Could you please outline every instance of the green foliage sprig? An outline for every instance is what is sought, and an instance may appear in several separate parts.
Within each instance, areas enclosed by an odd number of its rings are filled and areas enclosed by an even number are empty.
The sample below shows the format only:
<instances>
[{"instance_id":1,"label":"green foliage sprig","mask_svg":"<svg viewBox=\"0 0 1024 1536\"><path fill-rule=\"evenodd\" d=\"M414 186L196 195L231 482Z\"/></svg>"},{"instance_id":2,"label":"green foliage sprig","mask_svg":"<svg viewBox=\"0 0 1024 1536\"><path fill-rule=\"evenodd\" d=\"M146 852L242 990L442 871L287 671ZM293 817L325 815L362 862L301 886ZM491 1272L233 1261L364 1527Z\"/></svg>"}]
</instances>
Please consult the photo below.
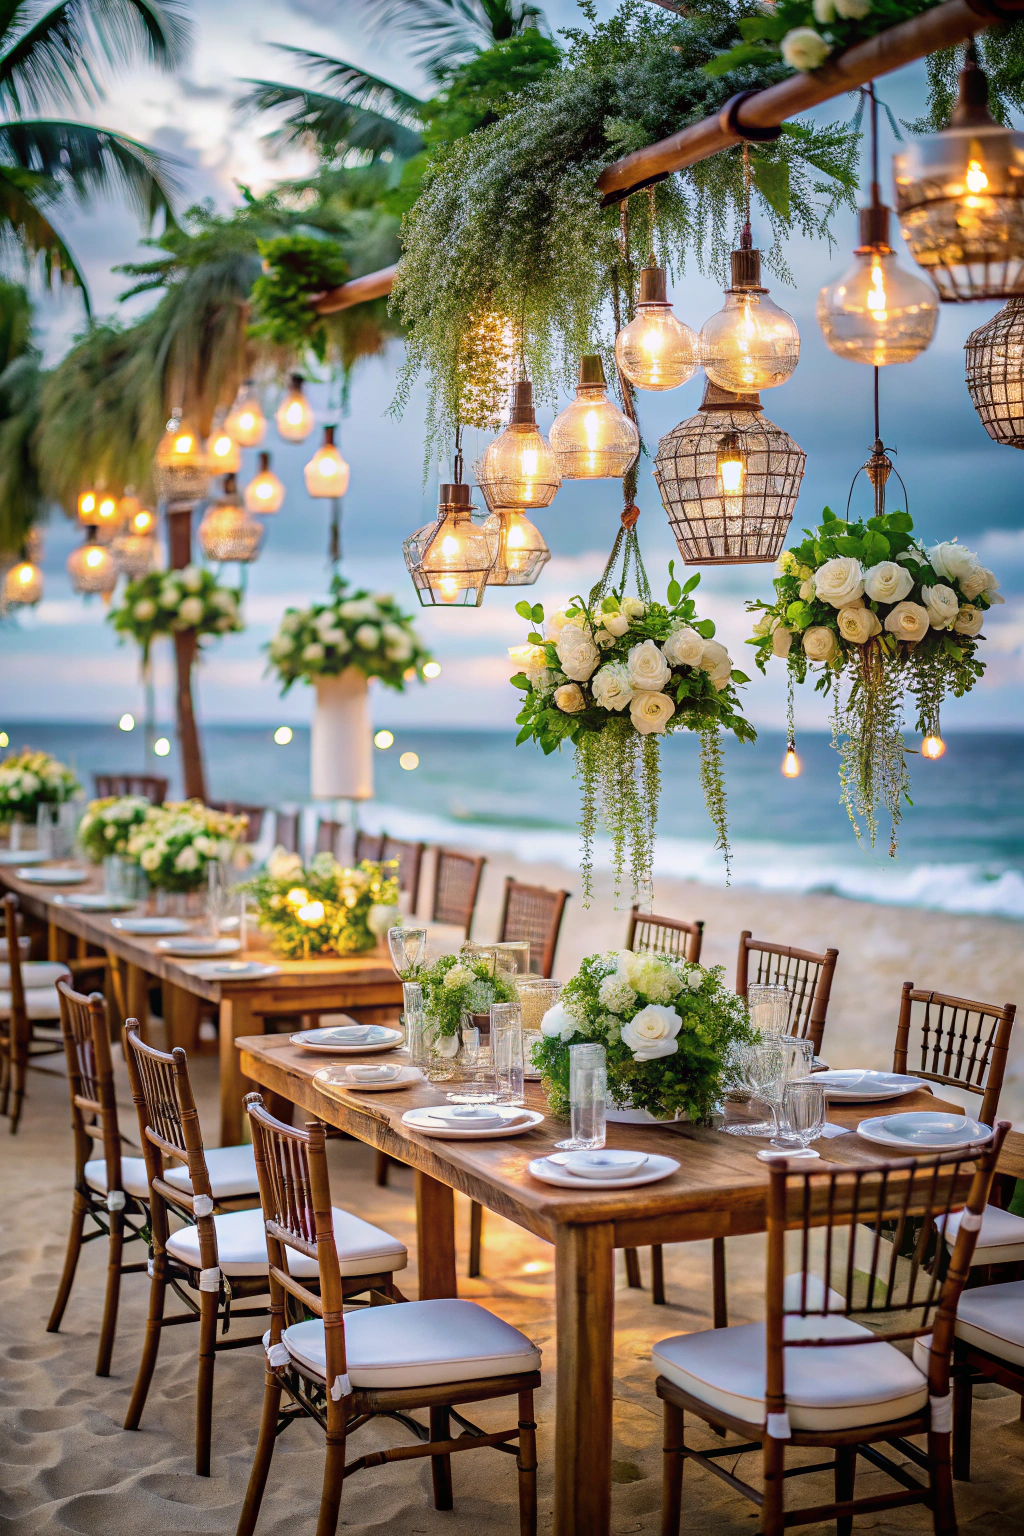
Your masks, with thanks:
<instances>
[{"instance_id":1,"label":"green foliage sprig","mask_svg":"<svg viewBox=\"0 0 1024 1536\"><path fill-rule=\"evenodd\" d=\"M256 242L263 261L263 273L254 282L251 297L255 318L250 334L277 347L291 350L300 356L308 349L322 362L326 358L328 334L324 320L317 315L312 303L313 296L345 283L349 275L349 264L338 245L329 239L302 235L290 235Z\"/></svg>"},{"instance_id":2,"label":"green foliage sprig","mask_svg":"<svg viewBox=\"0 0 1024 1536\"><path fill-rule=\"evenodd\" d=\"M500 972L494 972L490 961L484 957L444 955L422 973L419 979L423 988L424 1006L432 1031L437 1035L449 1037L455 1036L466 1013L487 1013L492 1002L512 1002L517 996L513 982Z\"/></svg>"},{"instance_id":3,"label":"green foliage sprig","mask_svg":"<svg viewBox=\"0 0 1024 1536\"><path fill-rule=\"evenodd\" d=\"M432 658L414 630L412 618L399 607L392 595L361 589L349 592L347 579L337 575L331 583L331 599L302 610L289 607L267 649L271 668L281 681L283 694L297 681L314 682L320 676L336 676L351 666L397 691L403 691L410 668L423 681L423 666Z\"/></svg>"}]
</instances>

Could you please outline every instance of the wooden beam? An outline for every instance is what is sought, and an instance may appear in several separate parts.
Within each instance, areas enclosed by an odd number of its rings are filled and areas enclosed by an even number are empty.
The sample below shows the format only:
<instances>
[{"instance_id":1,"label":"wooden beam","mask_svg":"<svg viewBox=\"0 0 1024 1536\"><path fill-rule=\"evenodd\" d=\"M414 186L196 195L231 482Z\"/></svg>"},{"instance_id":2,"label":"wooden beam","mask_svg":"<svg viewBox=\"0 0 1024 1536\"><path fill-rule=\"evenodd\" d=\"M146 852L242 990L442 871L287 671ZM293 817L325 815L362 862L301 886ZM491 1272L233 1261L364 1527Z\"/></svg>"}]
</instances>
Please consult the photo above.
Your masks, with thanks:
<instances>
[{"instance_id":1,"label":"wooden beam","mask_svg":"<svg viewBox=\"0 0 1024 1536\"><path fill-rule=\"evenodd\" d=\"M318 315L328 315L383 296L390 294L397 266L392 266L361 276L323 294L313 302Z\"/></svg>"}]
</instances>

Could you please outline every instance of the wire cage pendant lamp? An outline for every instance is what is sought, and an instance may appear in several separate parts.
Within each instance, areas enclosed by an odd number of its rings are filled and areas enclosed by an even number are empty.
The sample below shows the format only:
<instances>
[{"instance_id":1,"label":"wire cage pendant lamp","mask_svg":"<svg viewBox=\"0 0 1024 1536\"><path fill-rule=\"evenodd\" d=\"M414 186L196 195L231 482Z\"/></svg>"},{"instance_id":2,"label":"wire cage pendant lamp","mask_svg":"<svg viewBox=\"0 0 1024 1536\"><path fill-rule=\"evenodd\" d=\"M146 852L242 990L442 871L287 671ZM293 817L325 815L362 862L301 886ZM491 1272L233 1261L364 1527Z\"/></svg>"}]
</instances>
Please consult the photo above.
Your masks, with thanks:
<instances>
[{"instance_id":1,"label":"wire cage pendant lamp","mask_svg":"<svg viewBox=\"0 0 1024 1536\"><path fill-rule=\"evenodd\" d=\"M498 536L496 528L477 525L472 520L471 486L457 481L440 484L436 522L424 525L403 542L403 554L421 606L480 606L497 552ZM457 457L455 468L460 469L461 452Z\"/></svg>"},{"instance_id":2,"label":"wire cage pendant lamp","mask_svg":"<svg viewBox=\"0 0 1024 1536\"><path fill-rule=\"evenodd\" d=\"M995 316L969 336L965 345L967 386L974 406L988 435L998 443L1024 450L1024 296L1012 298Z\"/></svg>"}]
</instances>

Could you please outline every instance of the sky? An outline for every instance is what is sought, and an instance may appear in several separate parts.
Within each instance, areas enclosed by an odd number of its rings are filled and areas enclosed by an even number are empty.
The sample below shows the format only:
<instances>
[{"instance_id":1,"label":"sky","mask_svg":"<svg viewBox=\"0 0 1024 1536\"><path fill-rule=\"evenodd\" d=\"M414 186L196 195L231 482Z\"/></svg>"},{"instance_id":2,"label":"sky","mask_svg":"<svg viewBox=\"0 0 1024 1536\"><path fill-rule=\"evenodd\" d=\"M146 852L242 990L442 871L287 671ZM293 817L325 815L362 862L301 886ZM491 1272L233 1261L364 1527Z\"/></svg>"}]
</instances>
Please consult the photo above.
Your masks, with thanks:
<instances>
[{"instance_id":1,"label":"sky","mask_svg":"<svg viewBox=\"0 0 1024 1536\"><path fill-rule=\"evenodd\" d=\"M975 415L963 379L963 342L999 305L942 306L936 340L916 362L882 371L882 433L906 485L917 530L927 542L957 536L998 573L1007 602L986 626L988 675L969 697L946 706L945 728L1024 728L1024 528L1017 451L991 443ZM423 83L400 38L372 36L357 0L194 0L195 44L185 68L174 77L145 71L119 83L88 116L148 142L178 159L184 205L207 197L223 210L237 202L239 183L260 191L310 165L300 151L272 160L260 138L266 128L238 118L231 109L246 77L299 78L271 45L279 40L346 58L415 91ZM63 566L79 535L58 510L47 525L45 551L46 596L36 610L0 626L0 711L9 719L112 721L143 709L136 651L115 642L101 600L73 595ZM327 593L327 507L304 496L301 471L320 435L297 447L279 441L271 426L266 443L289 492L281 512L269 520L261 558L247 571L246 633L210 645L197 679L199 716L210 722L302 723L311 716L312 690L299 685L282 701L261 654L286 606L307 604ZM802 360L790 382L763 395L764 411L808 452L793 532L817 522L824 504L843 510L852 477L869 452L872 438L870 370L830 355L813 318L818 289L848 265L857 234L852 213L834 220L835 247L794 238L787 251L795 286L770 281L774 298L799 322ZM389 412L402 351L398 344L357 371L340 439L353 473L344 508L344 573L356 584L393 592L413 610L417 603L400 554L402 538L433 517L437 478L422 486L423 391L416 390L401 421ZM518 594L489 591L480 610L416 610L419 630L443 666L440 679L400 694L373 689L374 716L381 724L508 728L519 696L508 684L507 648L525 639L525 624L513 613ZM550 610L595 581L614 539L622 498L617 482L567 483L539 521L553 555L531 596ZM124 280L110 268L145 255L134 216L111 205L66 217L62 226L87 276L97 314L114 313ZM771 595L771 568L762 566L704 569L698 595L701 615L713 618L738 665L749 629L744 600ZM646 460L640 475L641 542L655 594L665 589L668 560L679 558ZM641 429L650 445L699 406L702 375L676 391L640 396ZM71 297L39 303L39 333L48 357L56 359L83 321L80 302ZM694 271L670 293L678 314L696 329L722 304L719 287ZM763 728L784 723L784 668L745 689L746 713ZM918 116L924 100L923 68L916 66L884 79L879 92L899 119ZM157 654L158 717L172 718L170 655ZM797 701L798 726L824 726L823 708L806 689ZM572 0L553 0L545 8L554 28L577 21ZM852 104L840 99L815 113L819 120L844 119ZM311 387L319 418L333 419L326 386ZM894 145L883 118L883 166ZM469 445L468 460L486 446L484 436ZM254 469L247 453L241 480Z\"/></svg>"}]
</instances>

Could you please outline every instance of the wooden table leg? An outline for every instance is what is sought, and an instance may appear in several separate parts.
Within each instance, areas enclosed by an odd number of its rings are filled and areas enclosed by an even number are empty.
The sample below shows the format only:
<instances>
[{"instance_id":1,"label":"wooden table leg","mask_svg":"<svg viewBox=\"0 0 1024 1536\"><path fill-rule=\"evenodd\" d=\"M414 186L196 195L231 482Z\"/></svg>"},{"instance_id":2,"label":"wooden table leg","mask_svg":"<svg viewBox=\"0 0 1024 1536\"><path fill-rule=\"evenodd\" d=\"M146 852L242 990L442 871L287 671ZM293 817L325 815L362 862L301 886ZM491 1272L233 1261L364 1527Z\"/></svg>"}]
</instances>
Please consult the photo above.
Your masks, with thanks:
<instances>
[{"instance_id":1,"label":"wooden table leg","mask_svg":"<svg viewBox=\"0 0 1024 1536\"><path fill-rule=\"evenodd\" d=\"M415 1177L417 1220L417 1258L419 1278L419 1298L423 1300L457 1296L454 1201L454 1190L417 1169Z\"/></svg>"},{"instance_id":2,"label":"wooden table leg","mask_svg":"<svg viewBox=\"0 0 1024 1536\"><path fill-rule=\"evenodd\" d=\"M614 1332L614 1229L610 1223L560 1227L556 1234L557 1375L555 1457L554 1536L607 1536L610 1526Z\"/></svg>"},{"instance_id":3,"label":"wooden table leg","mask_svg":"<svg viewBox=\"0 0 1024 1536\"><path fill-rule=\"evenodd\" d=\"M201 1008L201 1000L193 994L165 980L162 985L167 1050L172 1050L179 1046L190 1053L198 1053L198 1036Z\"/></svg>"},{"instance_id":4,"label":"wooden table leg","mask_svg":"<svg viewBox=\"0 0 1024 1536\"><path fill-rule=\"evenodd\" d=\"M143 1041L148 1042L149 1038L148 1026L149 1022L149 990L150 982L148 974L138 966L125 962L125 992L126 1016L139 1021Z\"/></svg>"},{"instance_id":5,"label":"wooden table leg","mask_svg":"<svg viewBox=\"0 0 1024 1536\"><path fill-rule=\"evenodd\" d=\"M48 922L48 959L52 962L67 962L71 957L71 942L72 936L53 922Z\"/></svg>"},{"instance_id":6,"label":"wooden table leg","mask_svg":"<svg viewBox=\"0 0 1024 1536\"><path fill-rule=\"evenodd\" d=\"M238 1037L264 1033L263 1016L254 1013L251 994L233 991L222 998L219 1011L220 1101L221 1116L220 1146L238 1145L242 1140L243 1096L259 1086L242 1075L240 1053L234 1042Z\"/></svg>"}]
</instances>

